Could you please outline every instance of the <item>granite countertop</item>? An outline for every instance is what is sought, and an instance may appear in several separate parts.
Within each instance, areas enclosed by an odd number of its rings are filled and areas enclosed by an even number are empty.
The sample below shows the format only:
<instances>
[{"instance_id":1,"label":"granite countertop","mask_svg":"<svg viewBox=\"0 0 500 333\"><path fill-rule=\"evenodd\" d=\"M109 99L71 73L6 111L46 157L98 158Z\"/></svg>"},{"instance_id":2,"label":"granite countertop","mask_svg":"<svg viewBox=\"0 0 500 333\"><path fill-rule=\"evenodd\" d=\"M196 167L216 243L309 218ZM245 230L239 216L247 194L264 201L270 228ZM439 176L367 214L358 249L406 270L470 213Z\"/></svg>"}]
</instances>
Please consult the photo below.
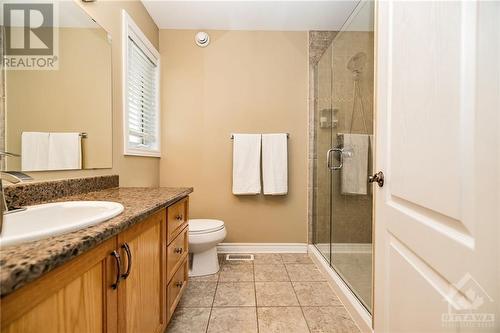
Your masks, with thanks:
<instances>
[{"instance_id":1,"label":"granite countertop","mask_svg":"<svg viewBox=\"0 0 500 333\"><path fill-rule=\"evenodd\" d=\"M111 188L98 191L59 198L53 201L95 200L119 202L125 207L124 211L118 216L94 226L66 234L45 239L7 247L0 249L0 296L3 297L59 266L94 247L147 217L160 208L165 207L190 194L194 190L190 188Z\"/></svg>"}]
</instances>

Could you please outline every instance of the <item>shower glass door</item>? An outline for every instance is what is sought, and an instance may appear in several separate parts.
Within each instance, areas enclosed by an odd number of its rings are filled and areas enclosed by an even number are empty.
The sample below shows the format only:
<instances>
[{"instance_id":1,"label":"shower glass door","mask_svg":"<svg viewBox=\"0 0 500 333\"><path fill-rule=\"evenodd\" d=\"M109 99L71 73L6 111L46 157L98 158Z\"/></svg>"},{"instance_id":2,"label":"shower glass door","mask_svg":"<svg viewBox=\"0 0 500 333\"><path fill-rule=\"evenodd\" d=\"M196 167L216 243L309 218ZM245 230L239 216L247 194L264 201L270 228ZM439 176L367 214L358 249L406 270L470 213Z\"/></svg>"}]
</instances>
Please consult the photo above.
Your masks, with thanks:
<instances>
[{"instance_id":1,"label":"shower glass door","mask_svg":"<svg viewBox=\"0 0 500 333\"><path fill-rule=\"evenodd\" d=\"M313 214L314 242L317 248L364 306L371 312L372 303L372 190L367 177L372 173L373 149L373 123L374 63L374 39L373 24L374 10L372 0L360 3L343 27L335 36L315 68L315 115L317 120L315 128L315 150L317 157L314 172L314 210Z\"/></svg>"},{"instance_id":2,"label":"shower glass door","mask_svg":"<svg viewBox=\"0 0 500 333\"><path fill-rule=\"evenodd\" d=\"M315 129L314 133L315 151L317 156L314 160L314 185L315 191L313 207L314 205L314 242L317 248L329 263L330 262L331 224L331 199L332 173L326 168L325 160L326 152L331 148L333 135L332 128L332 45L330 45L319 60L315 68L315 110L316 116Z\"/></svg>"}]
</instances>

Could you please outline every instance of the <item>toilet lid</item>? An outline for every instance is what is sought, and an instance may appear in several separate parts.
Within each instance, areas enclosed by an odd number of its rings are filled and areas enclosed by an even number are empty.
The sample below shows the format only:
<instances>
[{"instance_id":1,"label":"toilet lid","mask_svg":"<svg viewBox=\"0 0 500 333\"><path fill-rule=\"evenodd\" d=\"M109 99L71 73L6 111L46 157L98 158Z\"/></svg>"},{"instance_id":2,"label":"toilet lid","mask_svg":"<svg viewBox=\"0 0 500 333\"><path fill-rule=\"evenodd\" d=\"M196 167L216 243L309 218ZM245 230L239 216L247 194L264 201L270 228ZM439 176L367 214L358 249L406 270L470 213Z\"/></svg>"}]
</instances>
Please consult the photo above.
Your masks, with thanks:
<instances>
[{"instance_id":1,"label":"toilet lid","mask_svg":"<svg viewBox=\"0 0 500 333\"><path fill-rule=\"evenodd\" d=\"M219 220L207 219L192 219L190 220L189 221L189 233L193 234L202 233L206 233L218 231L224 228L224 222Z\"/></svg>"}]
</instances>

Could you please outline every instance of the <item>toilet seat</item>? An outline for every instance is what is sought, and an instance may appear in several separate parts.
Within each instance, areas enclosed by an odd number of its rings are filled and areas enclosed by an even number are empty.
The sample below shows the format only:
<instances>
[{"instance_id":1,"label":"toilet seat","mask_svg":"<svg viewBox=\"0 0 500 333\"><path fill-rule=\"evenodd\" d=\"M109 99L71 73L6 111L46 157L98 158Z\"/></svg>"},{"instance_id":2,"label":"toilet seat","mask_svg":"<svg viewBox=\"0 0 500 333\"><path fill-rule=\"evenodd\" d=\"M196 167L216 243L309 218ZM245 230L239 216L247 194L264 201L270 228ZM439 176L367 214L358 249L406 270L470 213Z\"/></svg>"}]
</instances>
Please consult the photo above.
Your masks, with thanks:
<instances>
[{"instance_id":1,"label":"toilet seat","mask_svg":"<svg viewBox=\"0 0 500 333\"><path fill-rule=\"evenodd\" d=\"M223 229L224 229L224 222L219 220L207 219L193 219L189 220L189 234L194 235L200 234L204 234L219 231Z\"/></svg>"}]
</instances>

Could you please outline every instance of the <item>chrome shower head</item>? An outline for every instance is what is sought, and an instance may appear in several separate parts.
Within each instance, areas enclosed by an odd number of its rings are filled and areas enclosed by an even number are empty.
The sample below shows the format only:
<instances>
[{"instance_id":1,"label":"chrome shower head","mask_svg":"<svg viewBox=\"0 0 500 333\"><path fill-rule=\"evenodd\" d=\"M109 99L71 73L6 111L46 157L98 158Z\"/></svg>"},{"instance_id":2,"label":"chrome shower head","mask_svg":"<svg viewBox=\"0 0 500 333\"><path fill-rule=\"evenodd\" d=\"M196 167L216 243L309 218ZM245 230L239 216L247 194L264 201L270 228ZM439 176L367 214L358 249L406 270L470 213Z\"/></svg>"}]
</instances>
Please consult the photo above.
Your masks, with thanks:
<instances>
[{"instance_id":1,"label":"chrome shower head","mask_svg":"<svg viewBox=\"0 0 500 333\"><path fill-rule=\"evenodd\" d=\"M366 53L362 52L358 52L353 56L350 59L347 64L347 69L349 69L353 74L355 79L358 79L359 74L362 72L366 64L366 57L367 59Z\"/></svg>"}]
</instances>

